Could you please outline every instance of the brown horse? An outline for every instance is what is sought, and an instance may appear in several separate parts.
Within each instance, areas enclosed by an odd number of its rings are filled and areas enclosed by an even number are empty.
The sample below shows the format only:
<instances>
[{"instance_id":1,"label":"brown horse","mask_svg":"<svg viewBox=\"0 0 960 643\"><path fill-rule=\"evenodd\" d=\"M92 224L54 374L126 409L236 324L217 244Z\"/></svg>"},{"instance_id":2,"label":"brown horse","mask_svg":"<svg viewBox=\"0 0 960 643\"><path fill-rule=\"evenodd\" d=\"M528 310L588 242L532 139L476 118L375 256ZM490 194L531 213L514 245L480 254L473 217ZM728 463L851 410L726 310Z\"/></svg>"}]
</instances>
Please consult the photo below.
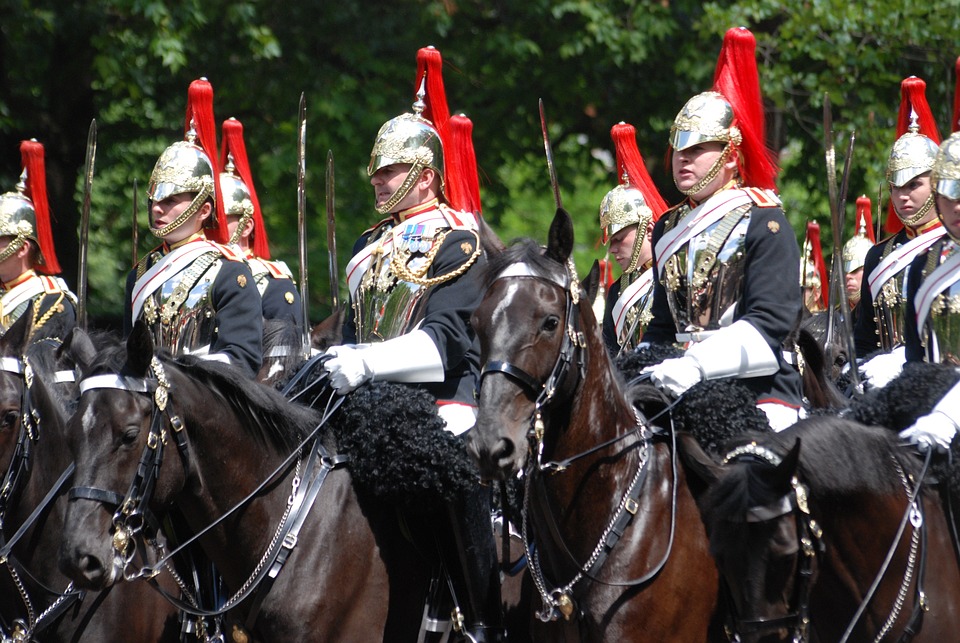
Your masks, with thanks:
<instances>
[{"instance_id":1,"label":"brown horse","mask_svg":"<svg viewBox=\"0 0 960 643\"><path fill-rule=\"evenodd\" d=\"M729 627L743 641L952 641L960 629L960 570L939 496L923 483L919 459L897 444L897 433L831 416L809 418L780 433L769 435L732 450L724 467L717 466L691 442L684 450L701 474L714 482L700 500L713 551L730 596L732 609Z\"/></svg>"},{"instance_id":2,"label":"brown horse","mask_svg":"<svg viewBox=\"0 0 960 643\"><path fill-rule=\"evenodd\" d=\"M80 405L69 426L69 445L78 462L73 484L82 489L98 489L120 495L128 488L127 501L116 515L88 499L91 493L78 490L67 511L61 564L78 584L93 588L109 587L119 580L126 562L117 533L136 531L137 517L147 506L159 514L174 504L182 512L192 534L222 575L228 591L226 633L243 629L262 641L415 641L427 582L415 552L408 549L391 512L371 511L360 502L333 444L323 435L300 446L319 424L320 415L245 377L237 369L188 357L173 360L155 356L150 333L138 324L125 344L95 354L82 333L74 332L66 346L82 372ZM137 492L131 482L145 468L156 473L148 486ZM167 442L178 445L161 464L149 457ZM271 587L269 572L286 560Z\"/></svg>"},{"instance_id":3,"label":"brown horse","mask_svg":"<svg viewBox=\"0 0 960 643\"><path fill-rule=\"evenodd\" d=\"M478 420L470 446L487 478L508 478L525 468L526 490L524 530L531 574L539 597L536 618L532 619L535 641L703 641L708 638L717 597L717 576L695 501L671 444L672 433L655 429L634 407L605 350L587 295L575 278L570 259L573 242L572 222L564 211L557 210L545 252L531 242L514 245L490 257L489 288L471 320L480 340L483 369Z\"/></svg>"},{"instance_id":4,"label":"brown horse","mask_svg":"<svg viewBox=\"0 0 960 643\"><path fill-rule=\"evenodd\" d=\"M61 476L73 462L66 447L65 421L76 398L76 384L56 370L55 352L64 329L45 326L35 330L29 310L0 339L0 471L5 473L4 491L0 492L0 515L3 524L2 545L13 550L4 556L0 576L0 636L3 640L82 641L110 642L133 641L179 641L177 611L145 584L125 586L109 592L85 592L71 586L68 578L58 570L57 561L67 497ZM169 590L175 587L168 575L164 580ZM37 509L37 517L31 521L31 515Z\"/></svg>"}]
</instances>

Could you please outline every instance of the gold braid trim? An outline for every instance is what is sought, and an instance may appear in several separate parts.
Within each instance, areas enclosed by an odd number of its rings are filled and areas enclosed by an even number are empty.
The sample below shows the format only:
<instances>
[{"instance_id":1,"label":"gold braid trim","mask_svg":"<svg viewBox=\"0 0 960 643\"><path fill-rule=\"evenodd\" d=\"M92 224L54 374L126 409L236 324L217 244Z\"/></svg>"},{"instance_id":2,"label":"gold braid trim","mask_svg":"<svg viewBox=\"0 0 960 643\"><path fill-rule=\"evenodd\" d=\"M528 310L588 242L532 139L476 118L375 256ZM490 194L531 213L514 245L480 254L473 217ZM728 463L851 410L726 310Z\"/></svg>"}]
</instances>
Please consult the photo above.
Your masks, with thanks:
<instances>
[{"instance_id":1,"label":"gold braid trim","mask_svg":"<svg viewBox=\"0 0 960 643\"><path fill-rule=\"evenodd\" d=\"M34 301L33 326L33 330L31 336L45 324L57 311L66 295L61 291L58 298L54 304L50 306L44 314L40 317L40 305L44 297L39 297Z\"/></svg>"},{"instance_id":2,"label":"gold braid trim","mask_svg":"<svg viewBox=\"0 0 960 643\"><path fill-rule=\"evenodd\" d=\"M438 232L435 238L436 240L430 250L425 256L426 260L422 268L412 271L408 268L407 263L411 254L407 249L398 250L392 253L390 268L398 279L418 285L429 287L440 284L458 277L467 271L476 261L482 253L478 232L469 230L476 240L476 249L468 259L456 269L448 273L430 278L423 277L431 266L436 255L439 251L449 231Z\"/></svg>"}]
</instances>

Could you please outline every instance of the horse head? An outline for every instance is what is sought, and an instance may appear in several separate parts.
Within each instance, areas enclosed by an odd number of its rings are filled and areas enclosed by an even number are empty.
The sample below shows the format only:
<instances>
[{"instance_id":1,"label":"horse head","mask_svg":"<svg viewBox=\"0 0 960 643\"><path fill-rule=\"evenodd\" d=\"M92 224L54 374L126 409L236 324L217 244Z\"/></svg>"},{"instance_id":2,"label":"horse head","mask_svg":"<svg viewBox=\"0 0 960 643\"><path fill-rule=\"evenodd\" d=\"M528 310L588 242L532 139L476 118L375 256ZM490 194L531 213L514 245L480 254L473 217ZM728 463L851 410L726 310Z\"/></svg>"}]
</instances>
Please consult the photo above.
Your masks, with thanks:
<instances>
[{"instance_id":1,"label":"horse head","mask_svg":"<svg viewBox=\"0 0 960 643\"><path fill-rule=\"evenodd\" d=\"M22 315L0 338L0 471L6 472L10 465L20 433L22 414L22 401L24 386L22 359L23 351L30 333L32 325L30 315Z\"/></svg>"},{"instance_id":2,"label":"horse head","mask_svg":"<svg viewBox=\"0 0 960 643\"><path fill-rule=\"evenodd\" d=\"M723 466L716 465L692 440L684 440L683 452L686 463L702 479L710 483L709 489L699 502L715 560L722 576L729 599L728 630L745 643L765 641L805 640L808 621L809 593L816 570L816 525L810 519L806 490L797 477L801 443L799 437L785 457L754 441L733 449L723 460Z\"/></svg>"},{"instance_id":3,"label":"horse head","mask_svg":"<svg viewBox=\"0 0 960 643\"><path fill-rule=\"evenodd\" d=\"M142 323L137 323L124 346L118 343L105 348L96 347L86 332L76 329L66 338L62 351L81 370L80 403L67 428L68 444L77 464L66 517L60 556L61 569L80 585L93 589L103 589L122 579L122 572L136 548L132 540L144 528L150 514L149 506L163 506L184 485L185 467L168 466L161 469L163 445L173 438L174 416L167 399L171 385L159 360L155 358L153 341L149 331Z\"/></svg>"},{"instance_id":4,"label":"horse head","mask_svg":"<svg viewBox=\"0 0 960 643\"><path fill-rule=\"evenodd\" d=\"M581 389L589 367L597 368L597 394L607 396L607 403L626 418L627 426L636 422L630 404L610 402L614 378L609 368L601 373L600 364L608 364L590 304L590 295L577 279L571 256L574 241L572 221L565 211L558 209L550 228L545 250L528 240L491 253L487 270L487 292L471 318L480 343L482 368L477 425L471 433L470 451L477 457L482 475L487 478L506 478L523 468L528 456L528 442L533 439L540 454L549 455L568 426L574 404L583 398ZM598 283L595 274L587 279L587 285Z\"/></svg>"}]
</instances>

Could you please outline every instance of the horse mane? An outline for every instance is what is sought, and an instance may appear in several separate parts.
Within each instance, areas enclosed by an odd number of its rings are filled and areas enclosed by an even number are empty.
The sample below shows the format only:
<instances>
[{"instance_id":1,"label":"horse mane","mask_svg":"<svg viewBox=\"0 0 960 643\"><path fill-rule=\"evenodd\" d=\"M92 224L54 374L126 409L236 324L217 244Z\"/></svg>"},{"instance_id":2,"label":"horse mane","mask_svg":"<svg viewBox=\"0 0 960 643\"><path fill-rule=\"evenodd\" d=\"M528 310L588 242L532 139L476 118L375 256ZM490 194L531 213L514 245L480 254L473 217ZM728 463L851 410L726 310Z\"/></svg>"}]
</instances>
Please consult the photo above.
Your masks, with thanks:
<instances>
[{"instance_id":1,"label":"horse mane","mask_svg":"<svg viewBox=\"0 0 960 643\"><path fill-rule=\"evenodd\" d=\"M172 360L174 364L181 367L188 376L199 381L224 398L227 402L245 421L240 424L251 436L269 444L281 452L289 452L320 423L320 413L308 407L291 402L279 392L248 377L240 368L210 360L205 360L195 356L185 355Z\"/></svg>"},{"instance_id":2,"label":"horse mane","mask_svg":"<svg viewBox=\"0 0 960 643\"><path fill-rule=\"evenodd\" d=\"M544 255L543 247L531 238L521 238L514 241L500 252L491 252L488 257L488 261L481 274L482 281L485 287L489 287L508 266L518 263L527 264L534 275L545 279L552 280L556 278L560 264Z\"/></svg>"},{"instance_id":3,"label":"horse mane","mask_svg":"<svg viewBox=\"0 0 960 643\"><path fill-rule=\"evenodd\" d=\"M834 498L858 494L895 494L903 491L897 468L898 463L907 474L917 469L901 451L895 434L879 427L870 427L839 417L817 416L805 420L779 433L771 433L756 441L783 457L792 448L799 437L801 444L798 468L801 481L808 486L812 498ZM772 468L772 464L751 460L729 465L725 474L709 493L707 504L711 513L721 516L743 515L747 508L775 501L783 492L768 488L759 476L764 468Z\"/></svg>"},{"instance_id":4,"label":"horse mane","mask_svg":"<svg viewBox=\"0 0 960 643\"><path fill-rule=\"evenodd\" d=\"M173 358L165 351L161 351L157 356L161 363L179 368L185 376L209 388L243 418L242 428L261 442L269 445L281 452L295 447L304 436L314 429L319 422L320 414L309 408L291 402L278 392L251 379L238 368L211 360L204 360L198 357L189 355ZM136 377L141 375L128 371L126 343L116 342L100 348L94 361L90 366L89 374L115 373ZM175 389L171 393L172 403L177 404Z\"/></svg>"},{"instance_id":5,"label":"horse mane","mask_svg":"<svg viewBox=\"0 0 960 643\"><path fill-rule=\"evenodd\" d=\"M257 379L276 389L281 389L284 384L291 379L296 372L298 366L304 362L302 346L303 340L302 334L293 322L288 319L263 319L263 365Z\"/></svg>"}]
</instances>

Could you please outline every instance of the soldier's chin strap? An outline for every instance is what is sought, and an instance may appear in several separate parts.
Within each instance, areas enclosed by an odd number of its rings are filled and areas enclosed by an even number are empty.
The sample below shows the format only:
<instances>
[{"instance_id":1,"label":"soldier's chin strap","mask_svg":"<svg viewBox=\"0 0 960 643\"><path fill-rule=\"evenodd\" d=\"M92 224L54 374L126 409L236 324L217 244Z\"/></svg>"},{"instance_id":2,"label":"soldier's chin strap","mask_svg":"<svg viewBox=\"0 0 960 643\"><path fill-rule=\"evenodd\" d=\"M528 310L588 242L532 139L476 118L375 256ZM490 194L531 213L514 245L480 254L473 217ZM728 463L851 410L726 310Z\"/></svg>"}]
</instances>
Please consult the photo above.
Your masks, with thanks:
<instances>
[{"instance_id":1,"label":"soldier's chin strap","mask_svg":"<svg viewBox=\"0 0 960 643\"><path fill-rule=\"evenodd\" d=\"M197 213L207 199L213 196L214 193L212 189L204 185L196 195L187 208L173 221L162 228L158 229L151 226L150 230L153 235L159 238L163 238L177 229L195 214Z\"/></svg>"},{"instance_id":2,"label":"soldier's chin strap","mask_svg":"<svg viewBox=\"0 0 960 643\"><path fill-rule=\"evenodd\" d=\"M415 184L419 179L426 164L418 158L413 164L404 180L391 197L381 205L376 206L376 210L381 214L388 214L409 194Z\"/></svg>"},{"instance_id":3,"label":"soldier's chin strap","mask_svg":"<svg viewBox=\"0 0 960 643\"><path fill-rule=\"evenodd\" d=\"M687 189L683 189L677 184L677 189L686 196L693 196L699 193L719 175L723 166L729 158L734 149L733 143L727 142L721 154L710 168L704 177L694 185ZM676 176L674 180L676 185Z\"/></svg>"},{"instance_id":4,"label":"soldier's chin strap","mask_svg":"<svg viewBox=\"0 0 960 643\"><path fill-rule=\"evenodd\" d=\"M901 217L897 211L897 216L904 225L914 227L931 211L935 204L935 199L934 194L931 190L931 193L913 216L905 219Z\"/></svg>"}]
</instances>

